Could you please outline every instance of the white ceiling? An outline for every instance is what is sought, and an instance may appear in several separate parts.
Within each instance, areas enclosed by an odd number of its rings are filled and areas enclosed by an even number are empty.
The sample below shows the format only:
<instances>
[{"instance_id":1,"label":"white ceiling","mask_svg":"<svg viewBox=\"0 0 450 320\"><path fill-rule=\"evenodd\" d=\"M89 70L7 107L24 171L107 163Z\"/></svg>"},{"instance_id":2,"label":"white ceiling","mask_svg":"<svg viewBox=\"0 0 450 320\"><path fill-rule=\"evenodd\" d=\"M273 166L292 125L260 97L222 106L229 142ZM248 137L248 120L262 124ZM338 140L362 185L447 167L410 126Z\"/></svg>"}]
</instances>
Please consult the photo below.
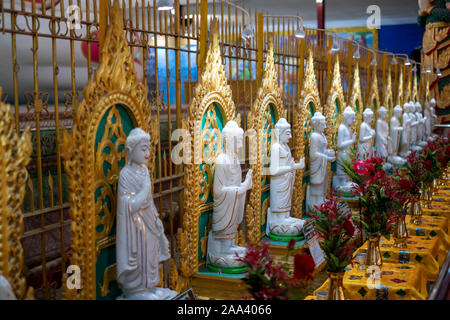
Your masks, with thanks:
<instances>
[{"instance_id":1,"label":"white ceiling","mask_svg":"<svg viewBox=\"0 0 450 320\"><path fill-rule=\"evenodd\" d=\"M325 6L325 28L333 28L359 26L365 26L369 14L365 13L369 5L379 5L381 13L381 25L388 25L412 23L417 23L417 19L418 5L416 0L324 0ZM253 13L255 9L264 10L264 13L278 15L295 15L299 14L304 19L305 25L312 27L317 27L317 12L315 0L234 0L233 2L247 9L251 8ZM216 7L220 8L220 0L216 0ZM180 4L185 4L187 0L181 0ZM209 4L214 1L208 0ZM195 2L195 0L191 0L190 3Z\"/></svg>"}]
</instances>

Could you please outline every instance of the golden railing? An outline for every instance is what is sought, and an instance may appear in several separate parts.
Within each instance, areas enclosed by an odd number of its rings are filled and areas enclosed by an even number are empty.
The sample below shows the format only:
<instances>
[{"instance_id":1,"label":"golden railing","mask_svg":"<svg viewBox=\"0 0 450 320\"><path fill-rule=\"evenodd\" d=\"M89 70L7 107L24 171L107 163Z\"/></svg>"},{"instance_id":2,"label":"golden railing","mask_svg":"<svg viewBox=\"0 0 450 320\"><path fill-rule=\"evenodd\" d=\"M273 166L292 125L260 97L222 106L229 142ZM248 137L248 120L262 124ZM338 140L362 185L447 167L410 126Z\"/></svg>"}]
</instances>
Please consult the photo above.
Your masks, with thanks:
<instances>
[{"instance_id":1,"label":"golden railing","mask_svg":"<svg viewBox=\"0 0 450 320\"><path fill-rule=\"evenodd\" d=\"M176 249L176 230L181 224L183 212L183 167L172 164L171 151L177 142L172 140L172 131L181 127L206 55L209 21L214 17L219 20L220 45L226 72L232 88L237 112L241 113L243 129L262 76L269 33L273 33L275 62L287 112L288 122L292 122L294 107L299 100L308 48L313 52L317 82L322 105L326 102L334 61L338 55L345 99L351 95L353 69L358 63L363 99L369 94L372 72L373 52L361 46L359 60L353 59L354 42L336 37L329 31L305 29L305 39L295 38L296 22L288 18L264 17L261 11L250 11L255 36L247 41L241 35L249 17L222 1L187 0L182 7L179 0L174 1L174 12L156 10L156 0L121 0L123 10L124 28L130 47L136 58L137 71L144 75L142 80L149 88L149 99L154 115L160 123L161 137L157 145L156 176L154 183L155 203L164 218L173 254ZM16 133L22 132L27 124L32 127L33 153L28 169L30 176L27 182L24 209L25 230L22 237L29 284L36 288L36 297L47 299L58 298L61 274L65 271L70 253L70 224L64 174L61 157L61 125L70 128L72 112L81 100L83 87L92 76L97 64L95 59L104 38L105 27L108 22L109 0L46 0L39 3L34 0L0 0L0 27L3 48L10 65L0 83L5 94L0 98L13 105ZM381 102L383 100L386 75L390 61L387 53L375 51L378 63L376 67ZM70 5L77 5L81 10L80 29L68 29L66 11ZM393 98L398 90L400 67L403 75L409 74L410 69L400 62L391 67ZM340 44L340 50L332 54L330 50L336 39ZM182 79L181 56L186 59L184 75L187 79ZM421 100L424 93L424 80L421 78L419 89ZM297 141L291 141L293 149L297 145ZM81 47L85 48L83 57L80 53Z\"/></svg>"}]
</instances>

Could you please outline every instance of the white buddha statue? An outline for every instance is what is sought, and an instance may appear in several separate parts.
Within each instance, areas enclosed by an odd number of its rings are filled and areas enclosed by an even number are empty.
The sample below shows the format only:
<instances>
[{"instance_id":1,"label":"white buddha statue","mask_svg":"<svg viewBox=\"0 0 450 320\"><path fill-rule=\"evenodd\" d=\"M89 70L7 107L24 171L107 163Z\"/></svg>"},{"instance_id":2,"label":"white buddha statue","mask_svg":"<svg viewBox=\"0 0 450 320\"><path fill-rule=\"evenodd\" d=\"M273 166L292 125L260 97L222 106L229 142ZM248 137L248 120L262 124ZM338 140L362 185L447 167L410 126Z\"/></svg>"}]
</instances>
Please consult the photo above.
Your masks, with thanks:
<instances>
[{"instance_id":1,"label":"white buddha statue","mask_svg":"<svg viewBox=\"0 0 450 320\"><path fill-rule=\"evenodd\" d=\"M419 151L423 149L421 147L417 145L417 135L419 122L416 115L415 110L415 106L414 104L411 100L408 104L408 110L409 116L411 120L411 140L410 149L413 151Z\"/></svg>"},{"instance_id":2,"label":"white buddha statue","mask_svg":"<svg viewBox=\"0 0 450 320\"><path fill-rule=\"evenodd\" d=\"M11 286L8 280L0 273L0 300L17 300L16 296L15 296Z\"/></svg>"},{"instance_id":3,"label":"white buddha statue","mask_svg":"<svg viewBox=\"0 0 450 320\"><path fill-rule=\"evenodd\" d=\"M363 121L360 126L359 138L358 149L359 156L362 160L364 157L368 158L372 157L373 153L373 148L374 140L376 132L372 129L370 125L373 121L374 115L373 111L369 108L366 108L363 113Z\"/></svg>"},{"instance_id":4,"label":"white buddha statue","mask_svg":"<svg viewBox=\"0 0 450 320\"><path fill-rule=\"evenodd\" d=\"M422 108L421 103L417 101L415 104L415 111L416 117L418 121L417 132L417 145L421 147L422 148L426 146L427 144L424 140L425 122L426 120L422 114Z\"/></svg>"},{"instance_id":5,"label":"white buddha statue","mask_svg":"<svg viewBox=\"0 0 450 320\"><path fill-rule=\"evenodd\" d=\"M315 112L311 120L314 131L311 135L310 140L310 148L309 152L310 160L310 182L308 183L306 195L306 204L308 210L315 210L314 206L320 206L325 200L325 196L328 185L328 181L327 162L335 161L335 152L331 149L327 149L327 140L323 132L325 131L326 125L325 117L319 112Z\"/></svg>"},{"instance_id":6,"label":"white buddha statue","mask_svg":"<svg viewBox=\"0 0 450 320\"><path fill-rule=\"evenodd\" d=\"M424 128L424 139L422 140L426 141L430 139L432 134L432 117L431 112L430 105L428 101L425 101L424 106L424 121L425 119Z\"/></svg>"},{"instance_id":7,"label":"white buddha statue","mask_svg":"<svg viewBox=\"0 0 450 320\"><path fill-rule=\"evenodd\" d=\"M116 250L117 260L117 280L123 291L123 295L118 299L147 300L157 300L170 299L177 295L175 291L165 288L156 288L160 281L159 263L170 259L169 243L164 233L164 229L153 201L152 192L152 186L146 165L148 161L150 148L150 135L139 128L135 128L128 134L125 150L129 161L121 170L119 176L118 189Z\"/></svg>"},{"instance_id":8,"label":"white buddha statue","mask_svg":"<svg viewBox=\"0 0 450 320\"><path fill-rule=\"evenodd\" d=\"M408 111L409 107L409 103L405 103L403 107L402 122L403 132L402 130L400 149L399 154L402 158L406 158L410 152L411 136L411 125L412 119L411 119Z\"/></svg>"},{"instance_id":9,"label":"white buddha statue","mask_svg":"<svg viewBox=\"0 0 450 320\"><path fill-rule=\"evenodd\" d=\"M389 126L386 120L387 115L387 111L385 107L381 106L378 111L378 117L376 127L376 150L380 157L386 159L391 152L391 148L392 144L391 138L389 135Z\"/></svg>"},{"instance_id":10,"label":"white buddha statue","mask_svg":"<svg viewBox=\"0 0 450 320\"><path fill-rule=\"evenodd\" d=\"M349 160L350 153L350 149L354 144L356 140L356 133L353 132L351 126L355 122L356 118L355 113L351 107L347 106L343 113L343 122L339 125L338 130L337 146L338 152L338 162L335 175L333 178L333 188L339 192L350 193L355 185L354 183L350 181L347 175L341 165L339 161L345 161Z\"/></svg>"},{"instance_id":11,"label":"white buddha statue","mask_svg":"<svg viewBox=\"0 0 450 320\"><path fill-rule=\"evenodd\" d=\"M215 167L213 191L214 193L214 204L212 218L212 228L209 233L208 237L207 252L207 263L212 266L218 268L227 268L242 267L244 263L236 261L236 255L242 258L245 254L245 247L235 246L235 239L239 223L243 221L244 215L246 192L252 188L252 169L248 171L244 182L242 182L242 174L240 160L238 155L240 150L243 146L243 130L239 127L235 121L228 121L223 129L222 134L224 145L224 151L218 155L215 161Z\"/></svg>"},{"instance_id":12,"label":"white buddha statue","mask_svg":"<svg viewBox=\"0 0 450 320\"><path fill-rule=\"evenodd\" d=\"M267 213L267 221L266 234L269 235L269 233L279 236L296 236L301 235L304 221L290 216L292 205L292 195L295 182L296 170L305 168L304 157L296 164L288 145L289 140L292 138L290 125L285 118L281 118L275 125L275 131L278 141L274 142L271 147L270 170L271 177L270 184L270 206Z\"/></svg>"},{"instance_id":13,"label":"white buddha statue","mask_svg":"<svg viewBox=\"0 0 450 320\"><path fill-rule=\"evenodd\" d=\"M401 135L403 128L400 124L400 119L402 115L402 109L400 105L394 106L393 115L390 120L390 124L389 135L391 138L391 145L390 152L388 157L388 161L393 164L398 165L402 165L406 163L406 159L402 158L403 157L398 156L398 152L399 148Z\"/></svg>"},{"instance_id":14,"label":"white buddha statue","mask_svg":"<svg viewBox=\"0 0 450 320\"><path fill-rule=\"evenodd\" d=\"M435 124L437 123L438 116L436 114L436 101L433 97L430 101L430 105L431 121L431 139L435 139L437 136L437 135L433 133Z\"/></svg>"}]
</instances>

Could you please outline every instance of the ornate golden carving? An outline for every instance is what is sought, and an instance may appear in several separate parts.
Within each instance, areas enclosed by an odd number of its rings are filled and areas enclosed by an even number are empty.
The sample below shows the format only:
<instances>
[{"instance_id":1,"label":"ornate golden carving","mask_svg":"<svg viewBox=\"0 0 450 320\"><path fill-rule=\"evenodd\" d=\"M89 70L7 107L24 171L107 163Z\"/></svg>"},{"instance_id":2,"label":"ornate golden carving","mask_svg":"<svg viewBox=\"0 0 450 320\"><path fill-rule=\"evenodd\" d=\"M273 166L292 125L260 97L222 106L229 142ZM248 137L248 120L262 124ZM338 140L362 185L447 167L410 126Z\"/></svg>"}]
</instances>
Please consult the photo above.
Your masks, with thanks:
<instances>
[{"instance_id":1,"label":"ornate golden carving","mask_svg":"<svg viewBox=\"0 0 450 320\"><path fill-rule=\"evenodd\" d=\"M255 244L261 239L261 216L267 214L261 210L261 193L267 177L262 175L263 165L263 161L267 163L270 158L270 146L268 133L270 128L273 134L274 125L271 119L270 105L272 105L275 113L275 121L282 117L286 117L286 111L283 104L281 89L278 84L278 80L274 62L274 57L273 38L270 37L263 79L260 87L258 90L256 99L253 104L252 109L248 116L248 129L253 130L256 134L256 141L249 143L250 150L249 151L253 164L250 166L253 171L252 179L253 184L246 212L247 234L247 238L250 243ZM268 122L270 127L265 127Z\"/></svg>"},{"instance_id":2,"label":"ornate golden carving","mask_svg":"<svg viewBox=\"0 0 450 320\"><path fill-rule=\"evenodd\" d=\"M336 55L336 60L334 66L333 74L332 78L331 87L328 93L325 115L327 122L327 126L325 134L330 148L337 150L337 130L340 123L342 119L342 113L345 108L345 102L343 90L341 82L340 67L339 61L339 57L340 56ZM328 170L328 192L330 191L332 180L331 162L328 162L327 166ZM337 111L336 103L337 103L339 107Z\"/></svg>"},{"instance_id":3,"label":"ornate golden carving","mask_svg":"<svg viewBox=\"0 0 450 320\"><path fill-rule=\"evenodd\" d=\"M0 101L0 211L0 272L9 282L15 295L19 299L31 299L33 296L33 290L30 286L27 290L25 277L23 273L24 261L23 249L21 241L21 237L23 234L23 214L21 210L23 198L25 193L25 187L28 176L26 166L29 162L32 151L32 147L29 127L25 130L21 137L16 133L12 114L11 107ZM2 90L0 87L0 98L2 95Z\"/></svg>"},{"instance_id":4,"label":"ornate golden carving","mask_svg":"<svg viewBox=\"0 0 450 320\"><path fill-rule=\"evenodd\" d=\"M296 146L294 149L293 155L296 162L300 161L301 157L305 157L305 163L306 167L309 167L309 137L312 132L311 121L312 115L310 109L310 102L314 106L312 114L316 111L322 112L322 108L319 95L314 68L314 63L312 50L309 48L309 54L306 66L305 76L300 96L299 102L293 116L293 136ZM297 171L293 196L293 210L295 217L302 217L302 204L304 196L303 180L304 168Z\"/></svg>"},{"instance_id":5,"label":"ornate golden carving","mask_svg":"<svg viewBox=\"0 0 450 320\"><path fill-rule=\"evenodd\" d=\"M366 101L365 107L368 108L366 107L372 108L372 109L374 113L374 123L376 123L377 117L377 111L380 106L380 102L379 93L377 71L376 66L373 66L372 71L372 81L368 97Z\"/></svg>"},{"instance_id":6,"label":"ornate golden carving","mask_svg":"<svg viewBox=\"0 0 450 320\"><path fill-rule=\"evenodd\" d=\"M398 83L398 90L396 100L396 105L400 105L403 106L403 104L408 100L405 100L404 94L403 73L401 67L400 69L400 73Z\"/></svg>"},{"instance_id":7,"label":"ornate golden carving","mask_svg":"<svg viewBox=\"0 0 450 320\"><path fill-rule=\"evenodd\" d=\"M103 284L99 282L98 283L100 290L101 294L103 297L108 295L109 291L109 283L116 280L117 268L117 264L113 264L105 268L105 269L103 277Z\"/></svg>"},{"instance_id":8,"label":"ornate golden carving","mask_svg":"<svg viewBox=\"0 0 450 320\"><path fill-rule=\"evenodd\" d=\"M362 98L359 70L359 64L357 63L355 68L354 71L352 91L349 103L351 107L352 107L356 114L355 129L358 138L359 134L359 129L362 119L362 115L364 108L364 102ZM358 104L358 109L357 107Z\"/></svg>"},{"instance_id":9,"label":"ornate golden carving","mask_svg":"<svg viewBox=\"0 0 450 320\"><path fill-rule=\"evenodd\" d=\"M404 77L405 85L404 100L405 102L408 101L412 100L412 93L411 80L412 76L410 72L406 71L406 73Z\"/></svg>"},{"instance_id":10,"label":"ornate golden carving","mask_svg":"<svg viewBox=\"0 0 450 320\"><path fill-rule=\"evenodd\" d=\"M142 83L138 82L133 61L127 41L123 32L123 22L122 11L117 0L115 0L110 12L110 24L107 30L104 46L101 53L101 63L94 75L94 81L90 80L83 92L83 100L79 105L74 113L74 124L70 135L64 128L63 133L64 166L68 177L68 186L70 207L73 255L69 263L80 266L81 270L81 280L82 290L71 290L64 286L64 298L69 299L96 299L96 279L97 241L95 228L97 211L94 192L97 186L95 145L97 129L102 118L109 108L117 104L124 106L130 111L130 117L134 117L135 125L152 134L152 140L150 158L148 165L151 176L154 180L154 172L155 142L158 138L158 125L151 117L151 109L147 100L147 89ZM110 172L107 179L116 179L119 173L116 167L117 172ZM65 273L63 282L65 285L67 276Z\"/></svg>"},{"instance_id":11,"label":"ornate golden carving","mask_svg":"<svg viewBox=\"0 0 450 320\"><path fill-rule=\"evenodd\" d=\"M395 106L393 104L392 84L391 70L389 66L387 73L387 75L386 86L384 92L384 102L383 102L385 107L388 111L388 119L389 121L392 116L393 110Z\"/></svg>"},{"instance_id":12,"label":"ornate golden carving","mask_svg":"<svg viewBox=\"0 0 450 320\"><path fill-rule=\"evenodd\" d=\"M415 102L420 100L419 94L418 91L418 84L417 77L417 73L416 71L414 77L413 81L413 85L412 98Z\"/></svg>"},{"instance_id":13,"label":"ornate golden carving","mask_svg":"<svg viewBox=\"0 0 450 320\"><path fill-rule=\"evenodd\" d=\"M204 68L200 79L194 91L194 97L191 104L188 109L188 119L182 123L184 128L188 129L194 140L190 147L190 151L192 156L192 160L190 164L185 164L184 174L185 172L185 197L185 212L183 216L183 227L178 230L178 243L180 254L180 269L184 277L190 277L198 271L199 228L198 223L200 216L200 196L202 192L200 166L203 150L201 147L203 144L201 140L202 134L202 128L201 124L203 116L206 111L213 103L217 103L223 113L223 124L230 120L236 120L239 124L240 118L235 116L235 107L230 86L228 85L221 59L218 36L218 22L214 19L211 24L210 34L212 39L211 39L205 62Z\"/></svg>"}]
</instances>

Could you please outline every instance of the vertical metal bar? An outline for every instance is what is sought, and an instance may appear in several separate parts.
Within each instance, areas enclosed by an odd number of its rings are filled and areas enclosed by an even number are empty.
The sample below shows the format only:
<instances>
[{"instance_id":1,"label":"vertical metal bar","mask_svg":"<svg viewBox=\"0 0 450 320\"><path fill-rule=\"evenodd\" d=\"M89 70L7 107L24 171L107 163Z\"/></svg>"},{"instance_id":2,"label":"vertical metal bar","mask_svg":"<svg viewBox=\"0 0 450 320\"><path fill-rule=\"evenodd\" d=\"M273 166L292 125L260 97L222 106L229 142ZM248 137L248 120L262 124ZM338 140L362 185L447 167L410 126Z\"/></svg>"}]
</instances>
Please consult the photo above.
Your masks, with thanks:
<instances>
[{"instance_id":1,"label":"vertical metal bar","mask_svg":"<svg viewBox=\"0 0 450 320\"><path fill-rule=\"evenodd\" d=\"M347 101L349 101L352 91L352 81L353 75L352 75L353 55L353 46L352 42L348 42L348 76L348 86L346 94L347 94Z\"/></svg>"},{"instance_id":2,"label":"vertical metal bar","mask_svg":"<svg viewBox=\"0 0 450 320\"><path fill-rule=\"evenodd\" d=\"M10 0L10 6L13 13L11 13L11 38L12 48L11 46L12 54L12 65L13 77L14 99L15 120L16 132L18 135L20 132L20 122L19 118L20 114L19 105L18 80L17 72L19 71L17 69L18 65L17 61L16 40L16 23L15 4L15 0Z\"/></svg>"},{"instance_id":3,"label":"vertical metal bar","mask_svg":"<svg viewBox=\"0 0 450 320\"><path fill-rule=\"evenodd\" d=\"M256 87L259 88L261 84L263 71L263 55L264 33L264 20L263 13L258 13L257 28L257 40L256 38L257 44L257 61L256 74L257 76Z\"/></svg>"},{"instance_id":4,"label":"vertical metal bar","mask_svg":"<svg viewBox=\"0 0 450 320\"><path fill-rule=\"evenodd\" d=\"M207 4L207 0L201 0L200 27L200 60L198 64L198 69L202 71L203 71L203 66L206 58L207 48L207 44L208 38L207 40L208 32L208 26L207 13L208 9Z\"/></svg>"},{"instance_id":5,"label":"vertical metal bar","mask_svg":"<svg viewBox=\"0 0 450 320\"><path fill-rule=\"evenodd\" d=\"M43 192L42 169L42 163L40 135L40 114L41 110L36 110L36 102L39 98L38 73L38 60L37 56L38 46L38 37L36 9L35 0L32 0L32 28L33 32L32 39L33 65L34 93L35 112L36 136L37 173L38 175L38 200L39 210L44 208ZM44 229L45 227L45 221L44 214L40 214L41 240L42 275L43 279L44 296L47 297L47 277L46 254L46 245Z\"/></svg>"},{"instance_id":6,"label":"vertical metal bar","mask_svg":"<svg viewBox=\"0 0 450 320\"><path fill-rule=\"evenodd\" d=\"M157 61L158 53L157 39L158 35L156 33L155 35L155 67L156 73L155 71L156 83L156 91L155 95L159 95L159 83L158 79L159 79L158 75L159 73ZM159 138L158 145L158 149L159 171L159 178L162 178L161 155L161 142ZM159 31L162 31L162 15L161 11L158 11L159 29ZM154 4L155 26L155 31L157 31L156 4L156 0L154 0ZM162 210L162 197L159 197L159 212L163 211ZM160 124L160 109L159 111L160 106L158 104L157 109L157 116ZM159 185L159 191L161 195L162 189L162 182L160 182ZM161 101L164 97L160 97ZM159 101L158 97L156 100Z\"/></svg>"},{"instance_id":7,"label":"vertical metal bar","mask_svg":"<svg viewBox=\"0 0 450 320\"><path fill-rule=\"evenodd\" d=\"M101 52L104 42L105 39L107 26L108 22L108 18L107 14L108 10L108 0L100 0L100 5L99 12L100 10L99 29L99 48L100 52Z\"/></svg>"}]
</instances>

